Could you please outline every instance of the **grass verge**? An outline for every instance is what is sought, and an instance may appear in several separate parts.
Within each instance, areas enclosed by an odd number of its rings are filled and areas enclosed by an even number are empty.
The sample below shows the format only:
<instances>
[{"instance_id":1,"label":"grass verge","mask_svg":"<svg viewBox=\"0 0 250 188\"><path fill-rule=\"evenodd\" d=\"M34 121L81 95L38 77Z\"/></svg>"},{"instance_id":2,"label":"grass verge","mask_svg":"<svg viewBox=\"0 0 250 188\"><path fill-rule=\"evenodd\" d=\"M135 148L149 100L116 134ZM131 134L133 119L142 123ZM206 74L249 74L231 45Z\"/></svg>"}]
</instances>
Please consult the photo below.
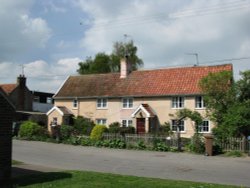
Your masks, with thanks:
<instances>
[{"instance_id":1,"label":"grass verge","mask_svg":"<svg viewBox=\"0 0 250 188\"><path fill-rule=\"evenodd\" d=\"M27 176L20 176L12 180L12 185L8 186L18 187L35 188L42 188L48 187L52 188L56 187L65 188L85 188L83 187L92 188L132 188L130 187L143 188L151 187L158 188L158 187L181 188L232 188L237 186L231 186L214 184L206 183L201 183L184 181L170 180L152 178L136 177L134 176L118 175L106 173L91 172L79 171L65 171L63 172L55 172L36 174L31 175Z\"/></svg>"}]
</instances>

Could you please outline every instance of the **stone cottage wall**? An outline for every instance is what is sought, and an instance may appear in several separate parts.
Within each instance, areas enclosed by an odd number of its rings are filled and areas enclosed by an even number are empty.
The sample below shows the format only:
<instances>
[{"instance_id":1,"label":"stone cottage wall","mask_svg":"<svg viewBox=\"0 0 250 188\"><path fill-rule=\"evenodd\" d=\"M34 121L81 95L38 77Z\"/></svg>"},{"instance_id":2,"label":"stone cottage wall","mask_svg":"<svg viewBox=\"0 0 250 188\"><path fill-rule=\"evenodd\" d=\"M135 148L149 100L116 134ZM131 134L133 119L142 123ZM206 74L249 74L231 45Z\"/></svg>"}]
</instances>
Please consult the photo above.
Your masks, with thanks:
<instances>
[{"instance_id":1,"label":"stone cottage wall","mask_svg":"<svg viewBox=\"0 0 250 188\"><path fill-rule=\"evenodd\" d=\"M3 96L0 90L0 182L3 182L11 177L11 165L12 147L12 120L14 113L14 109Z\"/></svg>"}]
</instances>

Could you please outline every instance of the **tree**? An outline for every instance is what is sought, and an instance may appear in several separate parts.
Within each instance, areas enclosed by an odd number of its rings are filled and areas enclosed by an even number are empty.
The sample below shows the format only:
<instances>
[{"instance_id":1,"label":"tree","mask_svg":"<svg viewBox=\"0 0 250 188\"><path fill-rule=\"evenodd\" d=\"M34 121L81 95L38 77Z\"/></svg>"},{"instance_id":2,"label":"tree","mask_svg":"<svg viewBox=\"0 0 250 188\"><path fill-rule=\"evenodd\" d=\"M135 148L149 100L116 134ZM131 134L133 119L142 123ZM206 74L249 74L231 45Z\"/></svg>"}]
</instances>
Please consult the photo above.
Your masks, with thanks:
<instances>
[{"instance_id":1,"label":"tree","mask_svg":"<svg viewBox=\"0 0 250 188\"><path fill-rule=\"evenodd\" d=\"M222 119L224 115L225 115L232 104L234 104L235 98L235 94L233 78L232 72L227 71L223 71L221 72L207 74L209 75L203 78L202 78L199 84L199 85L201 89L204 94L204 98L208 111L207 111L211 119L212 120L213 120L219 124L223 121Z\"/></svg>"},{"instance_id":2,"label":"tree","mask_svg":"<svg viewBox=\"0 0 250 188\"><path fill-rule=\"evenodd\" d=\"M200 87L205 95L205 102L206 102L210 117L217 123L217 127L213 129L213 133L220 139L226 139L227 137L238 136L246 136L250 135L250 79L250 71L246 71L241 73L241 78L239 81L235 82L232 81L232 72L225 72L212 73L202 79L200 83Z\"/></svg>"},{"instance_id":3,"label":"tree","mask_svg":"<svg viewBox=\"0 0 250 188\"><path fill-rule=\"evenodd\" d=\"M142 66L143 66L143 61L136 55L137 53L137 48L134 44L132 40L127 43L119 42L115 42L113 46L113 51L111 55L110 54L111 62L111 68L113 72L117 72L120 71L120 59L124 57L128 56L131 64L132 70L136 70Z\"/></svg>"},{"instance_id":4,"label":"tree","mask_svg":"<svg viewBox=\"0 0 250 188\"><path fill-rule=\"evenodd\" d=\"M79 65L79 69L76 71L80 74L93 74L100 73L119 72L120 70L120 59L126 56L128 56L129 60L131 64L132 70L136 70L140 67L143 66L143 61L136 55L137 51L137 47L134 45L133 41L131 41L127 43L119 42L115 42L113 46L113 52L109 55L108 55L104 53L98 53L96 54L94 59L91 58L93 57L87 57L85 61L86 62L81 62L77 65Z\"/></svg>"},{"instance_id":5,"label":"tree","mask_svg":"<svg viewBox=\"0 0 250 188\"><path fill-rule=\"evenodd\" d=\"M80 74L88 74L103 73L107 73L111 71L110 66L110 58L107 54L103 53L100 53L96 54L94 59L90 58L92 57L87 57L86 61L85 62L81 62L77 65L79 65L79 69L76 71Z\"/></svg>"}]
</instances>

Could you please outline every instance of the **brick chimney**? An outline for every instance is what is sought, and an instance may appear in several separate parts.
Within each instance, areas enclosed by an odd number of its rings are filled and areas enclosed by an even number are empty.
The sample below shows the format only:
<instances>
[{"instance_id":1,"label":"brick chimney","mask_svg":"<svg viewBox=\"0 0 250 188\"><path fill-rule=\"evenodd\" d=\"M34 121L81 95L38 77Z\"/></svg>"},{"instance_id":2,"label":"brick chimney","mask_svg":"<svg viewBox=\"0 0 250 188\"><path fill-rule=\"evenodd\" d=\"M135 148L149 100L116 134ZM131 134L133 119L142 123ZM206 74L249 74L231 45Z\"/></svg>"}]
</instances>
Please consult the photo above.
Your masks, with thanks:
<instances>
[{"instance_id":1,"label":"brick chimney","mask_svg":"<svg viewBox=\"0 0 250 188\"><path fill-rule=\"evenodd\" d=\"M26 81L26 77L23 75L19 75L19 77L17 77L18 94L17 105L17 110L25 110L25 103L26 99L25 94Z\"/></svg>"},{"instance_id":2,"label":"brick chimney","mask_svg":"<svg viewBox=\"0 0 250 188\"><path fill-rule=\"evenodd\" d=\"M120 78L127 78L127 77L131 71L131 66L129 62L127 55L126 57L121 59L120 62Z\"/></svg>"},{"instance_id":3,"label":"brick chimney","mask_svg":"<svg viewBox=\"0 0 250 188\"><path fill-rule=\"evenodd\" d=\"M19 77L17 77L17 85L21 86L19 87L21 88L25 88L26 84L26 77L23 75L19 75Z\"/></svg>"}]
</instances>

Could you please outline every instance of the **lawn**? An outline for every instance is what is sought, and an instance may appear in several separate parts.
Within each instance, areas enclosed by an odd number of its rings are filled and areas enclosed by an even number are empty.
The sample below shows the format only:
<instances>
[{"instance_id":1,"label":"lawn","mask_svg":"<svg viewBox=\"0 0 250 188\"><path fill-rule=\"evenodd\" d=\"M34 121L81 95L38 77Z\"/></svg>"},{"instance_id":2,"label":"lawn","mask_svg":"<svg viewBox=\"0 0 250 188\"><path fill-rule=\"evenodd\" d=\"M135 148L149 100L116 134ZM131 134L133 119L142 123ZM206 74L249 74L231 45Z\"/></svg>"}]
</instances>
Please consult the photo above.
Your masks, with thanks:
<instances>
[{"instance_id":1,"label":"lawn","mask_svg":"<svg viewBox=\"0 0 250 188\"><path fill-rule=\"evenodd\" d=\"M181 188L223 188L236 187L234 186L218 185L216 184L200 183L184 181L180 181L170 180L151 178L147 178L131 176L117 175L106 173L89 172L81 171L65 171L63 172L54 172L37 174L26 176L20 176L14 179L13 180L12 187L42 188L59 188L57 187L64 188L85 188L83 187L92 188L96 188L94 187L101 188L129 188L133 187L140 188L152 187L156 188L158 187Z\"/></svg>"}]
</instances>

